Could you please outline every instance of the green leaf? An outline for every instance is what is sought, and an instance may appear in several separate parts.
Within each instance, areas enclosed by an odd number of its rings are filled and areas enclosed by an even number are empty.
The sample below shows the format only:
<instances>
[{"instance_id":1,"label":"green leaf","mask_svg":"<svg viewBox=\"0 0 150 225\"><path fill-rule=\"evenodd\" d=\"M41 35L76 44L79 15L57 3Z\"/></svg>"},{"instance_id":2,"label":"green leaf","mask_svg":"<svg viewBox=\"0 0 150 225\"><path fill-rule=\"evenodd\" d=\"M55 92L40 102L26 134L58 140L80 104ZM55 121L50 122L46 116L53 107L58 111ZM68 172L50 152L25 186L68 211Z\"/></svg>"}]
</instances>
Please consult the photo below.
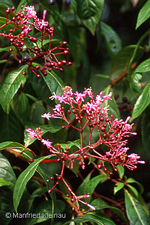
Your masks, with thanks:
<instances>
[{"instance_id":1,"label":"green leaf","mask_svg":"<svg viewBox=\"0 0 150 225\"><path fill-rule=\"evenodd\" d=\"M63 221L66 217L66 213L63 213L63 212L65 209L65 203L61 200L56 200L55 203L55 211L53 216L52 212L52 201L51 200L45 201L44 201L35 207L34 212L40 216L33 218L32 218L27 221L27 223L28 225L32 225L40 223L48 220L53 218L54 215L55 216L54 219L57 218L60 220L62 219Z\"/></svg>"},{"instance_id":2,"label":"green leaf","mask_svg":"<svg viewBox=\"0 0 150 225\"><path fill-rule=\"evenodd\" d=\"M6 16L6 12L5 12L7 8L8 7L4 4L1 4L0 2L0 16L5 17Z\"/></svg>"},{"instance_id":3,"label":"green leaf","mask_svg":"<svg viewBox=\"0 0 150 225\"><path fill-rule=\"evenodd\" d=\"M116 183L114 189L114 194L116 194L119 190L123 189L124 185L124 183L118 182L120 183Z\"/></svg>"},{"instance_id":4,"label":"green leaf","mask_svg":"<svg viewBox=\"0 0 150 225\"><path fill-rule=\"evenodd\" d=\"M0 150L5 150L7 148L22 148L20 149L24 148L24 145L20 144L20 143L8 141L9 142L4 142L0 143Z\"/></svg>"},{"instance_id":5,"label":"green leaf","mask_svg":"<svg viewBox=\"0 0 150 225\"><path fill-rule=\"evenodd\" d=\"M86 27L90 30L93 35L95 34L96 27L99 22L103 11L104 5L104 0L98 1L100 0L72 0L71 3L71 7L72 7L74 11L78 16Z\"/></svg>"},{"instance_id":6,"label":"green leaf","mask_svg":"<svg viewBox=\"0 0 150 225\"><path fill-rule=\"evenodd\" d=\"M30 149L23 147L25 146L17 142L2 142L4 143L0 143L0 150L5 150L6 148L10 148L14 150L15 152L20 153L21 153L21 157L22 156L26 158L32 159L33 157L33 155L30 151ZM24 150L23 153L22 152L22 150Z\"/></svg>"},{"instance_id":7,"label":"green leaf","mask_svg":"<svg viewBox=\"0 0 150 225\"><path fill-rule=\"evenodd\" d=\"M100 210L106 208L110 207L109 206L106 202L101 199L95 199L90 203L97 209L95 210Z\"/></svg>"},{"instance_id":8,"label":"green leaf","mask_svg":"<svg viewBox=\"0 0 150 225\"><path fill-rule=\"evenodd\" d=\"M28 181L29 181L34 174L38 167L40 162L44 160L45 159L50 158L54 155L50 155L50 156L41 157L37 159L26 168L20 175L17 180L14 188L13 199L13 201L15 210L16 212L18 207L22 196Z\"/></svg>"},{"instance_id":9,"label":"green leaf","mask_svg":"<svg viewBox=\"0 0 150 225\"><path fill-rule=\"evenodd\" d=\"M64 38L66 41L68 33L66 25L62 19L61 16L60 12L57 10L51 10L51 8L49 7L47 7L47 2L46 0L44 4L44 1L42 1L41 4L42 6L42 4L45 5L45 6L49 12L52 16L55 22L56 25L57 23L58 27L59 32L61 32L61 36L62 34Z\"/></svg>"},{"instance_id":10,"label":"green leaf","mask_svg":"<svg viewBox=\"0 0 150 225\"><path fill-rule=\"evenodd\" d=\"M110 76L105 74L97 74L94 76L106 79L110 79Z\"/></svg>"},{"instance_id":11,"label":"green leaf","mask_svg":"<svg viewBox=\"0 0 150 225\"><path fill-rule=\"evenodd\" d=\"M125 171L125 168L121 165L117 165L116 167L119 174L119 177L122 179L124 175Z\"/></svg>"},{"instance_id":12,"label":"green leaf","mask_svg":"<svg viewBox=\"0 0 150 225\"><path fill-rule=\"evenodd\" d=\"M25 93L22 92L21 94L15 96L13 100L11 106L12 104L12 108L15 113L18 117L24 126L26 123L27 119L29 116L29 102L27 97Z\"/></svg>"},{"instance_id":13,"label":"green leaf","mask_svg":"<svg viewBox=\"0 0 150 225\"><path fill-rule=\"evenodd\" d=\"M139 14L138 15L136 26L136 29L147 20L150 16L150 0L147 0L147 1L144 5L140 10Z\"/></svg>"},{"instance_id":14,"label":"green leaf","mask_svg":"<svg viewBox=\"0 0 150 225\"><path fill-rule=\"evenodd\" d=\"M130 90L133 95L134 97L135 95L135 97L139 95L141 91L141 83L140 82L142 78L142 75L138 73L135 72L131 75L129 84L130 86Z\"/></svg>"},{"instance_id":15,"label":"green leaf","mask_svg":"<svg viewBox=\"0 0 150 225\"><path fill-rule=\"evenodd\" d=\"M29 72L30 76L29 77L30 80L33 88L37 95L49 105L50 105L52 101L50 100L49 99L50 95L54 92L58 95L61 95L62 93L62 87L64 87L64 85L61 79L53 71L51 72L47 71L47 76L44 76L41 74L42 77L39 79L30 71ZM38 64L33 63L34 66ZM57 103L57 100L56 101Z\"/></svg>"},{"instance_id":16,"label":"green leaf","mask_svg":"<svg viewBox=\"0 0 150 225\"><path fill-rule=\"evenodd\" d=\"M134 106L133 113L132 111L132 116L130 121L132 121L140 115L146 108L150 103L150 81L145 87L142 93L138 98Z\"/></svg>"},{"instance_id":17,"label":"green leaf","mask_svg":"<svg viewBox=\"0 0 150 225\"><path fill-rule=\"evenodd\" d=\"M144 112L142 119L142 127L141 131L142 135L142 141L144 145L145 149L149 151L150 149L150 131L149 133L150 129L150 106L148 106L146 110Z\"/></svg>"},{"instance_id":18,"label":"green leaf","mask_svg":"<svg viewBox=\"0 0 150 225\"><path fill-rule=\"evenodd\" d=\"M28 97L32 100L38 104L42 106L42 102L33 96L27 93L25 93L27 97Z\"/></svg>"},{"instance_id":19,"label":"green leaf","mask_svg":"<svg viewBox=\"0 0 150 225\"><path fill-rule=\"evenodd\" d=\"M8 185L13 184L16 182L16 177L14 172L8 160L0 153L0 173L1 185L2 183L5 184L3 183L8 182Z\"/></svg>"},{"instance_id":20,"label":"green leaf","mask_svg":"<svg viewBox=\"0 0 150 225\"><path fill-rule=\"evenodd\" d=\"M127 215L130 221L130 225L149 225L150 223L150 219L144 210L142 206L137 199L130 194L126 189L125 192L125 202Z\"/></svg>"},{"instance_id":21,"label":"green leaf","mask_svg":"<svg viewBox=\"0 0 150 225\"><path fill-rule=\"evenodd\" d=\"M20 121L16 116L12 110L13 109L10 109L9 114L5 113L0 106L0 116L1 120L0 127L0 142L9 141L13 141L20 142L22 133L21 129L21 125Z\"/></svg>"},{"instance_id":22,"label":"green leaf","mask_svg":"<svg viewBox=\"0 0 150 225\"><path fill-rule=\"evenodd\" d=\"M99 175L91 179L90 180L91 174L89 174L84 180L77 190L76 195L84 195L88 193L90 193L90 197L86 199L86 203L87 202L89 203L91 199L92 196L91 196L95 189L98 184L102 181L108 180L106 179L108 178L104 175Z\"/></svg>"},{"instance_id":23,"label":"green leaf","mask_svg":"<svg viewBox=\"0 0 150 225\"><path fill-rule=\"evenodd\" d=\"M41 116L45 111L44 105L45 103L41 100L40 99L41 104L37 103L33 103L31 106L30 111L30 116L27 123L25 124L29 123L38 124L38 128L41 124L44 124L44 118L41 117ZM44 100L46 100L50 101L49 100L48 98L46 99Z\"/></svg>"},{"instance_id":24,"label":"green leaf","mask_svg":"<svg viewBox=\"0 0 150 225\"><path fill-rule=\"evenodd\" d=\"M7 148L7 146L8 146L14 142L8 141L8 142L4 142L0 143L0 150L3 150Z\"/></svg>"},{"instance_id":25,"label":"green leaf","mask_svg":"<svg viewBox=\"0 0 150 225\"><path fill-rule=\"evenodd\" d=\"M73 86L76 81L76 79L77 73L80 80L80 85L83 86L87 86L89 82L90 76L90 64L89 59L87 56L86 43L85 34L85 30L84 30L80 27L79 27L75 29L72 27L73 28L69 28L68 33L69 34L70 52L72 53L73 61L74 62L72 66L65 69L65 75L67 78L66 82L69 82L70 84L70 78L71 76L72 84ZM75 68L79 68L78 70Z\"/></svg>"},{"instance_id":26,"label":"green leaf","mask_svg":"<svg viewBox=\"0 0 150 225\"><path fill-rule=\"evenodd\" d=\"M117 54L122 47L121 46L121 40L118 35L113 29L113 28L106 24L102 22L101 21L101 26L102 34L104 37L107 47L108 50L111 57L112 57Z\"/></svg>"},{"instance_id":27,"label":"green leaf","mask_svg":"<svg viewBox=\"0 0 150 225\"><path fill-rule=\"evenodd\" d=\"M5 178L0 178L0 188L2 186L6 186L13 185L13 183L4 179Z\"/></svg>"},{"instance_id":28,"label":"green leaf","mask_svg":"<svg viewBox=\"0 0 150 225\"><path fill-rule=\"evenodd\" d=\"M133 74L131 76L130 81L129 85L130 83L130 88L131 92L135 97L140 94L141 90L141 85L140 83L142 76L140 73L149 72L150 70L150 59L147 59L140 64L138 66L135 70Z\"/></svg>"},{"instance_id":29,"label":"green leaf","mask_svg":"<svg viewBox=\"0 0 150 225\"><path fill-rule=\"evenodd\" d=\"M22 73L25 69L27 66L28 65L23 65L25 66L22 66L16 70L11 71L7 76L0 90L0 103L4 109L6 106L12 99L20 87L22 82L25 81L26 78L25 77Z\"/></svg>"},{"instance_id":30,"label":"green leaf","mask_svg":"<svg viewBox=\"0 0 150 225\"><path fill-rule=\"evenodd\" d=\"M28 200L29 208L28 206L28 211L30 211L34 201L36 197L40 197L44 195L44 193L46 193L48 189L46 188L48 187L45 186L38 188L34 191L33 192L30 196L30 199Z\"/></svg>"},{"instance_id":31,"label":"green leaf","mask_svg":"<svg viewBox=\"0 0 150 225\"><path fill-rule=\"evenodd\" d=\"M138 192L136 188L131 185L127 184L129 185L127 185L130 191L130 193L131 193L138 198L139 193Z\"/></svg>"},{"instance_id":32,"label":"green leaf","mask_svg":"<svg viewBox=\"0 0 150 225\"><path fill-rule=\"evenodd\" d=\"M91 202L91 206L92 205L97 209L95 210L99 210L99 211L103 209L109 209L119 216L120 218L126 222L127 225L128 223L127 218L125 216L123 212L119 209L115 207L112 207L106 204L103 200L99 199L95 199Z\"/></svg>"},{"instance_id":33,"label":"green leaf","mask_svg":"<svg viewBox=\"0 0 150 225\"><path fill-rule=\"evenodd\" d=\"M87 214L81 217L78 217L73 220L69 221L63 224L66 225L72 222L72 221L76 223L82 223L89 222L93 222L98 225L115 225L115 223L110 219L102 214L98 213L101 215L95 215L91 213L87 213Z\"/></svg>"},{"instance_id":34,"label":"green leaf","mask_svg":"<svg viewBox=\"0 0 150 225\"><path fill-rule=\"evenodd\" d=\"M0 0L0 3L2 3L7 6L12 7L13 7L13 5L12 1L8 0Z\"/></svg>"},{"instance_id":35,"label":"green leaf","mask_svg":"<svg viewBox=\"0 0 150 225\"><path fill-rule=\"evenodd\" d=\"M135 48L132 56L130 62L128 66L128 74L131 74L131 71L133 63L134 62L137 55L138 50L140 47L140 46L146 37L149 35L150 29L148 29L141 37L137 43L137 44Z\"/></svg>"},{"instance_id":36,"label":"green leaf","mask_svg":"<svg viewBox=\"0 0 150 225\"><path fill-rule=\"evenodd\" d=\"M150 216L149 207L148 209L148 204L146 203L140 193L138 196L138 200L139 202L142 206L147 215Z\"/></svg>"},{"instance_id":37,"label":"green leaf","mask_svg":"<svg viewBox=\"0 0 150 225\"><path fill-rule=\"evenodd\" d=\"M108 107L109 111L108 109L108 114L109 116L113 115L115 119L116 118L120 119L120 113L116 102L114 98L113 94L112 94L111 98L105 101L105 102L101 104L101 107ZM103 96L105 96L109 94L111 92L113 93L113 89L109 86L108 87L104 89L103 94Z\"/></svg>"},{"instance_id":38,"label":"green leaf","mask_svg":"<svg viewBox=\"0 0 150 225\"><path fill-rule=\"evenodd\" d=\"M55 92L57 96L58 95L61 95L62 93L62 89L64 86L64 84L60 77L58 77L58 76L54 71L50 71L52 72L49 72L47 76L43 76L43 78L45 82L51 93Z\"/></svg>"},{"instance_id":39,"label":"green leaf","mask_svg":"<svg viewBox=\"0 0 150 225\"><path fill-rule=\"evenodd\" d=\"M74 60L73 60L77 66L79 66L83 59L83 57L82 57L84 53L83 54L83 50L85 53L85 46L83 45L85 42L84 34L83 29L79 28L75 29L70 28L68 32L69 34L70 50L72 54Z\"/></svg>"},{"instance_id":40,"label":"green leaf","mask_svg":"<svg viewBox=\"0 0 150 225\"><path fill-rule=\"evenodd\" d=\"M14 211L13 203L12 199L12 195L13 193L11 189L9 187L5 186L4 187L0 187L0 223L3 225L9 225L11 220L12 220L12 217L8 218L7 219L5 215L12 215L12 214ZM11 214L5 214L9 212Z\"/></svg>"},{"instance_id":41,"label":"green leaf","mask_svg":"<svg viewBox=\"0 0 150 225\"><path fill-rule=\"evenodd\" d=\"M140 189L141 193L143 193L144 189L143 185L134 179L132 178L128 178L126 181L126 183L133 183L137 184Z\"/></svg>"},{"instance_id":42,"label":"green leaf","mask_svg":"<svg viewBox=\"0 0 150 225\"><path fill-rule=\"evenodd\" d=\"M146 61L145 59L142 63L141 62L135 70L135 72L140 73L149 72L150 70L150 59L146 59Z\"/></svg>"},{"instance_id":43,"label":"green leaf","mask_svg":"<svg viewBox=\"0 0 150 225\"><path fill-rule=\"evenodd\" d=\"M128 46L120 50L115 56L113 60L110 75L111 73L111 78L112 80L116 78L127 70L130 63L130 59L131 60L134 53L134 51L136 47L136 45L132 45ZM143 51L141 47L139 47L136 53L136 57L134 59L133 63L140 59L142 57L143 53Z\"/></svg>"}]
</instances>

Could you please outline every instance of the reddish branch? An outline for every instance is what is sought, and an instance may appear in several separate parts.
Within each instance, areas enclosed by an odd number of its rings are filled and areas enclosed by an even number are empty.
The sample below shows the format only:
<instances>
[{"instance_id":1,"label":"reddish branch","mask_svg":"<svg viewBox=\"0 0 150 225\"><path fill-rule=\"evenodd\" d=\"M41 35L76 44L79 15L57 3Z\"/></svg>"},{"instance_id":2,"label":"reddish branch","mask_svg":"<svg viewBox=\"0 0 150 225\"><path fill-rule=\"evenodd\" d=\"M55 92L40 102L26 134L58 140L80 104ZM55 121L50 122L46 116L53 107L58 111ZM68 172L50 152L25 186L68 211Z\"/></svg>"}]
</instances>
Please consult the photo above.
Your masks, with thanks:
<instances>
[{"instance_id":1,"label":"reddish branch","mask_svg":"<svg viewBox=\"0 0 150 225\"><path fill-rule=\"evenodd\" d=\"M35 161L36 159L37 158L33 159L23 157L20 153L19 153L10 148L6 148L8 149L4 149L14 155L16 157L24 161L31 163ZM58 162L62 159L58 158L56 159L46 159L40 162L41 163L53 163Z\"/></svg>"},{"instance_id":2,"label":"reddish branch","mask_svg":"<svg viewBox=\"0 0 150 225\"><path fill-rule=\"evenodd\" d=\"M128 72L128 69L126 70L118 76L118 77L111 81L112 82L108 85L112 87L113 87L121 80L126 76L127 76ZM138 63L136 62L132 64L131 69L133 70L137 67Z\"/></svg>"}]
</instances>

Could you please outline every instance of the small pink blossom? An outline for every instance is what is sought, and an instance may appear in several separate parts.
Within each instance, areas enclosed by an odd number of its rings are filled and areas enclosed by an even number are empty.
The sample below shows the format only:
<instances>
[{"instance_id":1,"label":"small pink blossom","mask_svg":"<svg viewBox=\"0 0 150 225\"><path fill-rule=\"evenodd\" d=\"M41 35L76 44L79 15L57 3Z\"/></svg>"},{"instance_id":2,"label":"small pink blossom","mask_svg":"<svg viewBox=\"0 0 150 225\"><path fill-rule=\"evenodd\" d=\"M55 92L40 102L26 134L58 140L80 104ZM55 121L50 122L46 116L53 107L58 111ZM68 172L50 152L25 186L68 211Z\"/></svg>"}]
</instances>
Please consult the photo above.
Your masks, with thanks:
<instances>
[{"instance_id":1,"label":"small pink blossom","mask_svg":"<svg viewBox=\"0 0 150 225\"><path fill-rule=\"evenodd\" d=\"M62 111L61 104L59 104L55 105L55 108L53 109L54 113L61 115L62 113Z\"/></svg>"},{"instance_id":2,"label":"small pink blossom","mask_svg":"<svg viewBox=\"0 0 150 225\"><path fill-rule=\"evenodd\" d=\"M48 113L43 113L45 114L41 115L41 117L46 118L48 121L51 117L51 115L48 111Z\"/></svg>"},{"instance_id":3,"label":"small pink blossom","mask_svg":"<svg viewBox=\"0 0 150 225\"><path fill-rule=\"evenodd\" d=\"M49 148L53 148L52 143L53 142L50 142L48 138L47 140L42 139L41 142Z\"/></svg>"},{"instance_id":4,"label":"small pink blossom","mask_svg":"<svg viewBox=\"0 0 150 225\"><path fill-rule=\"evenodd\" d=\"M38 30L42 30L44 26L45 27L48 27L49 23L43 20L41 20L38 18L34 23L35 28Z\"/></svg>"},{"instance_id":5,"label":"small pink blossom","mask_svg":"<svg viewBox=\"0 0 150 225\"><path fill-rule=\"evenodd\" d=\"M35 8L34 10L34 6L27 6L29 7L25 7L25 11L27 11L27 15L26 15L28 19L32 18L36 19L37 18Z\"/></svg>"},{"instance_id":6,"label":"small pink blossom","mask_svg":"<svg viewBox=\"0 0 150 225\"><path fill-rule=\"evenodd\" d=\"M128 157L126 161L126 165L125 166L131 170L136 169L137 168L136 164L141 163L141 164L145 164L145 161L139 161L137 160L141 157L137 155L138 154L133 153L129 155L128 156Z\"/></svg>"},{"instance_id":7,"label":"small pink blossom","mask_svg":"<svg viewBox=\"0 0 150 225\"><path fill-rule=\"evenodd\" d=\"M79 93L77 90L75 94L75 98L78 104L78 102L84 102L84 98L86 97L86 93Z\"/></svg>"},{"instance_id":8,"label":"small pink blossom","mask_svg":"<svg viewBox=\"0 0 150 225\"><path fill-rule=\"evenodd\" d=\"M28 135L28 137L29 135L28 140L32 139L37 138L37 133L33 130L31 128L27 128L29 129L26 129L26 132L30 133Z\"/></svg>"},{"instance_id":9,"label":"small pink blossom","mask_svg":"<svg viewBox=\"0 0 150 225\"><path fill-rule=\"evenodd\" d=\"M111 91L107 96L103 96L103 101L105 101L111 98L112 95Z\"/></svg>"},{"instance_id":10,"label":"small pink blossom","mask_svg":"<svg viewBox=\"0 0 150 225\"><path fill-rule=\"evenodd\" d=\"M91 98L93 98L93 95L92 88L88 88L84 90L83 93L85 93Z\"/></svg>"},{"instance_id":11,"label":"small pink blossom","mask_svg":"<svg viewBox=\"0 0 150 225\"><path fill-rule=\"evenodd\" d=\"M60 103L64 102L64 103L68 104L68 102L67 98L63 96L59 96L54 93L50 98L51 100L55 99L60 101Z\"/></svg>"},{"instance_id":12,"label":"small pink blossom","mask_svg":"<svg viewBox=\"0 0 150 225\"><path fill-rule=\"evenodd\" d=\"M35 22L35 25L36 29L41 30L42 29L44 28L42 27L48 27L49 23L45 21L47 10L44 10L43 13L43 19L42 20L38 18ZM40 28L41 29L39 29L39 28Z\"/></svg>"}]
</instances>

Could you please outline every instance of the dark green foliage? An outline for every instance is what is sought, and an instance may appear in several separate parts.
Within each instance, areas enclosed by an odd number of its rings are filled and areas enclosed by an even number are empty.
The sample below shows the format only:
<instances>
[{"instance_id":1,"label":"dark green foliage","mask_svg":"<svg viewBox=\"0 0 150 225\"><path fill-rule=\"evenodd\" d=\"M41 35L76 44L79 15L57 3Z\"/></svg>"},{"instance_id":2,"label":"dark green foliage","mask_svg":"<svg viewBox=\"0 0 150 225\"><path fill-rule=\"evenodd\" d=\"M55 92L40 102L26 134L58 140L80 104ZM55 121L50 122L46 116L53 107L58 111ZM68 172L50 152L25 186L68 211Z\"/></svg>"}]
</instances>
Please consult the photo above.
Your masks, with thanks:
<instances>
[{"instance_id":1,"label":"dark green foliage","mask_svg":"<svg viewBox=\"0 0 150 225\"><path fill-rule=\"evenodd\" d=\"M129 225L150 225L149 211L150 195L147 179L149 173L150 147L150 53L149 37L150 13L150 1L136 0L121 1L111 0L35 0L0 0L0 125L0 224L5 225L31 225L35 224L48 225L54 225L67 224L71 225L80 224ZM38 140L32 139L28 140L27 128L36 129L40 127L44 139L53 142L53 146L59 146L63 153L68 148L73 157L77 157L77 153L81 146L81 142L78 133L70 128L62 129L66 124L63 120L45 119L40 116L47 112L53 113L53 106L60 102L56 99L52 101L49 97L55 93L61 97L64 86L69 86L79 92L85 88L92 87L94 95L103 91L103 96L107 96L112 91L112 97L100 105L108 108L108 116L124 120L129 116L134 130L138 134L129 141L129 154L134 153L141 155L141 161L146 160L146 165L137 165L135 172L128 171L121 165L116 165L114 169L108 162L104 162L104 168L98 167L100 161L91 157L86 162L84 171L80 166L77 159L73 168L70 167L71 162L65 162L64 179L66 186L61 181L49 194L48 192L57 182L61 175L62 161L56 162L57 155L50 153L47 147ZM57 67L51 71L46 68L44 73L37 69L38 77L33 72L31 67L42 66L40 57L30 65L31 58L27 55L36 53L29 50L32 45L36 48L42 46L40 41L33 42L25 40L23 46L24 53L18 51L17 46L11 46L9 38L1 34L6 33L15 28L14 24L9 24L5 27L1 27L8 20L7 7L15 7L14 13L18 12L23 4L24 7L33 5L41 19L48 21L50 27L55 27L51 43L52 48L66 41L67 54L57 55L59 63L63 61L72 62L71 66L64 64L62 73ZM81 208L77 210L77 204L73 207L73 201L68 193L68 185L77 196L77 200ZM86 127L84 135L83 148L87 145L90 128ZM48 49L50 40L47 35L42 47L44 50ZM98 148L99 154L107 152L108 148L101 144ZM36 217L21 218L22 213L35 213ZM30 34L39 39L39 27L36 32L32 30ZM94 129L92 141L98 139L98 130ZM106 135L107 127L100 127L101 135ZM52 163L42 162L50 158ZM44 19L43 10L48 10ZM71 117L71 121L76 125L76 120ZM53 218L54 213L59 217ZM69 105L64 110L69 110ZM91 196L82 198L88 194ZM29 22L32 23L32 17Z\"/></svg>"}]
</instances>

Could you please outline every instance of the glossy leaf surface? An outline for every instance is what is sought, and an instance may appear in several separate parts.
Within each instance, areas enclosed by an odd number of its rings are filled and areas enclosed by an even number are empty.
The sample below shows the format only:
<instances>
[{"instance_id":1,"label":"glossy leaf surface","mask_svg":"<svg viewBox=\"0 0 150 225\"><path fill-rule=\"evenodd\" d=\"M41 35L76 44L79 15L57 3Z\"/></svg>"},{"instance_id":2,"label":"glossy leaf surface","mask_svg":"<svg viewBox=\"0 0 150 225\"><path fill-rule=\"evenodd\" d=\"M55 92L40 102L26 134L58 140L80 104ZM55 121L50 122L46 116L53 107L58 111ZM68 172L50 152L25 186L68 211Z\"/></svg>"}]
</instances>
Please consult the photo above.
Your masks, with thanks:
<instances>
[{"instance_id":1,"label":"glossy leaf surface","mask_svg":"<svg viewBox=\"0 0 150 225\"><path fill-rule=\"evenodd\" d=\"M50 156L44 156L46 157L41 157L32 163L22 172L18 178L16 183L15 186L13 195L13 199L15 211L17 211L18 206L20 202L22 196L28 181L29 181L34 174L36 170L39 165L39 163L44 159L52 157Z\"/></svg>"},{"instance_id":2,"label":"glossy leaf surface","mask_svg":"<svg viewBox=\"0 0 150 225\"><path fill-rule=\"evenodd\" d=\"M150 103L150 83L148 83L145 87L142 93L138 98L134 106L133 113L132 111L132 116L131 120L133 120L139 116L146 108Z\"/></svg>"},{"instance_id":3,"label":"glossy leaf surface","mask_svg":"<svg viewBox=\"0 0 150 225\"><path fill-rule=\"evenodd\" d=\"M150 224L150 220L148 216L144 210L142 206L137 199L130 194L126 189L125 192L125 199L126 209L127 215L130 221L130 225L146 225Z\"/></svg>"},{"instance_id":4,"label":"glossy leaf surface","mask_svg":"<svg viewBox=\"0 0 150 225\"><path fill-rule=\"evenodd\" d=\"M102 0L101 1L97 0L72 0L71 2L71 6L76 14L77 14L83 23L91 32L93 35L95 32L96 26L98 23L101 17L104 5L104 1Z\"/></svg>"}]
</instances>

